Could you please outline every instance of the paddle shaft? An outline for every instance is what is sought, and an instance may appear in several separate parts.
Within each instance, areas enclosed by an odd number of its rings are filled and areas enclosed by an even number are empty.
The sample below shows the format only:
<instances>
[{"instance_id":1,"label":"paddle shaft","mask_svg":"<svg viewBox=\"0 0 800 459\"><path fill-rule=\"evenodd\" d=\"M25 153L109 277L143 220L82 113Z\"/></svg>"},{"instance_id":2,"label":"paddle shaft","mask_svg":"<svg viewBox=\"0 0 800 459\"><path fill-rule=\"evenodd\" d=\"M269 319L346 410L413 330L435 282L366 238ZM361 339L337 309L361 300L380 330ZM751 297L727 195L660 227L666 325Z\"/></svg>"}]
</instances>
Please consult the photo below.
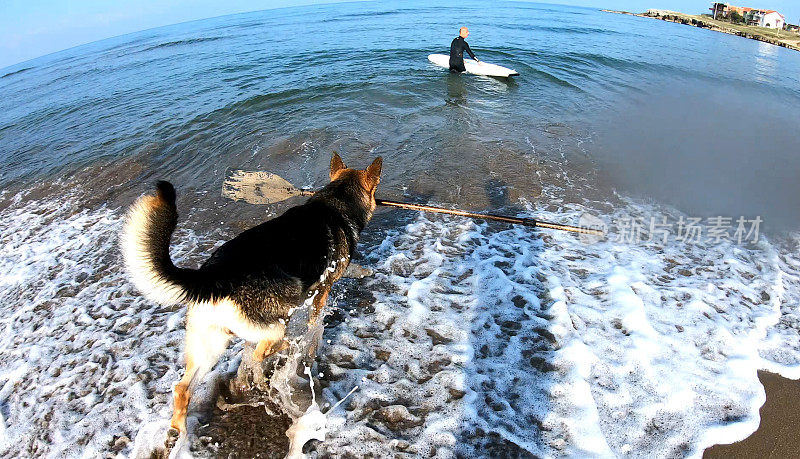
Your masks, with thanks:
<instances>
[{"instance_id":1,"label":"paddle shaft","mask_svg":"<svg viewBox=\"0 0 800 459\"><path fill-rule=\"evenodd\" d=\"M539 221L531 218L520 218L498 215L477 213L460 210L449 209L433 206L393 201L380 199L376 199L376 204L382 206L393 207L411 210L439 213L462 216L472 218L503 222L523 225L531 227L535 227L553 229L586 234L593 234L602 236L602 232L594 229L571 226Z\"/></svg>"},{"instance_id":2,"label":"paddle shaft","mask_svg":"<svg viewBox=\"0 0 800 459\"><path fill-rule=\"evenodd\" d=\"M279 202L295 196L310 196L316 193L312 190L297 188L281 177L268 173L241 171L232 171L230 177L225 180L222 189L222 195L235 200L242 200L254 204L267 204ZM603 232L595 229L558 224L540 221L530 218L520 218L490 214L484 214L433 206L380 199L376 199L376 205L412 210L447 214L479 219L503 222L541 228L553 229L585 234L603 236Z\"/></svg>"}]
</instances>

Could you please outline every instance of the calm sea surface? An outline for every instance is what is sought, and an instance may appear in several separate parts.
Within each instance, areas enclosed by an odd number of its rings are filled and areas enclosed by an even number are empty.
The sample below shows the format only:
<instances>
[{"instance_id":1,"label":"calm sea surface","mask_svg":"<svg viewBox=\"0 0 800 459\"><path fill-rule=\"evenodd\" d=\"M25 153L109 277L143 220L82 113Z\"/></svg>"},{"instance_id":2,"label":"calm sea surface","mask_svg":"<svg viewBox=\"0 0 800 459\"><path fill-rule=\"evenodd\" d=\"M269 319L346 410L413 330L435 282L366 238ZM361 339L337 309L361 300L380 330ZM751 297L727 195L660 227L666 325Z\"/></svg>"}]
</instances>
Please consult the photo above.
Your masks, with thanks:
<instances>
[{"instance_id":1,"label":"calm sea surface","mask_svg":"<svg viewBox=\"0 0 800 459\"><path fill-rule=\"evenodd\" d=\"M361 3L268 10L163 27L89 44L3 69L0 81L0 183L7 186L60 176L81 167L147 155L153 160L143 178L167 177L180 185L216 191L226 168L260 168L307 175L308 184L322 180L329 153L334 147L358 166L377 153L385 157L384 190L394 192L426 175L437 187L429 193L449 193L460 184L480 188L490 171L494 180L516 185L531 182L562 184L563 177L520 176L516 161L556 161L566 175L601 174L592 186L610 187L671 204L696 215L763 215L767 227L800 227L799 184L797 107L800 102L800 53L706 30L586 9L542 4L467 1L457 7L433 6L429 2ZM511 81L452 75L427 63L427 53L445 53L459 25L471 27L470 42L479 58L517 69L522 75ZM302 172L295 157L285 164L273 157L306 143ZM497 159L497 150L510 152L501 164L483 165Z\"/></svg>"},{"instance_id":2,"label":"calm sea surface","mask_svg":"<svg viewBox=\"0 0 800 459\"><path fill-rule=\"evenodd\" d=\"M710 444L743 438L756 428L763 392L755 373L760 368L800 378L800 204L800 124L800 52L688 26L582 8L518 2L458 2L458 6L427 1L351 3L269 10L173 25L87 44L0 70L0 338L0 455L98 456L162 443L173 385L179 376L185 308L167 308L145 301L125 277L116 243L125 207L160 178L175 183L181 216L171 251L179 266L197 266L218 243L298 202L267 207L232 202L219 195L228 169L263 170L279 174L298 186L317 187L326 183L331 152L338 151L349 166L364 168L378 154L385 158L379 195L482 211L490 210L575 224L588 212L606 222L610 239L590 245L573 235L381 209L362 235L358 261L376 270L373 278L341 281L334 290L316 370L326 402L339 400L358 384L359 389L329 417L329 438L311 449L324 456L394 450L414 456L678 457L699 455ZM461 25L470 27L469 43L480 59L516 69L521 76L506 80L450 73L427 62L428 53L444 53ZM730 216L729 233L682 239L676 222ZM734 241L738 217L761 221L758 243ZM632 231L634 222L670 224L664 235ZM221 360L235 363L240 342Z\"/></svg>"}]
</instances>

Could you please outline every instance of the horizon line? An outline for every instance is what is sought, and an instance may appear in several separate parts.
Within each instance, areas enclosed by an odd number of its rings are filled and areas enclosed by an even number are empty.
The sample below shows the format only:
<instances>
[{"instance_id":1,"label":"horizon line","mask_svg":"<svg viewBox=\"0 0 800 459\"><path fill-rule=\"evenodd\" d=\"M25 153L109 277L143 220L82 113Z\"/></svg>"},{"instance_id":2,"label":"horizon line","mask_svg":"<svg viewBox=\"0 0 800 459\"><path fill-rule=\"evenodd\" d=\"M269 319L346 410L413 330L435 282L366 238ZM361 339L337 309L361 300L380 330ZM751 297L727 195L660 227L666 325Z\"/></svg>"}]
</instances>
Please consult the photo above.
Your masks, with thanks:
<instances>
[{"instance_id":1,"label":"horizon line","mask_svg":"<svg viewBox=\"0 0 800 459\"><path fill-rule=\"evenodd\" d=\"M322 5L375 2L381 0L320 0L319 2L300 5L292 5L258 9L237 12L182 21L145 28L81 43L61 49L40 55L2 67L0 67L0 78L24 70L20 69L7 73L3 72L12 67L50 56L77 48L105 41L153 30L185 24L213 19L246 14L283 9L312 7Z\"/></svg>"},{"instance_id":2,"label":"horizon line","mask_svg":"<svg viewBox=\"0 0 800 459\"><path fill-rule=\"evenodd\" d=\"M304 8L322 5L329 5L353 3L361 3L378 2L382 0L320 0L319 2L302 5L292 5L250 10L182 21L146 28L76 44L72 46L43 54L37 56L0 67L0 77L4 77L34 67L29 67L24 69L20 68L8 72L12 67L21 66L30 62L72 50L81 47L105 41L153 30L196 22L232 16L284 9L297 8ZM522 0L503 0L508 2L530 3L546 5L556 5L584 9L600 10L603 8L558 3L554 1Z\"/></svg>"}]
</instances>

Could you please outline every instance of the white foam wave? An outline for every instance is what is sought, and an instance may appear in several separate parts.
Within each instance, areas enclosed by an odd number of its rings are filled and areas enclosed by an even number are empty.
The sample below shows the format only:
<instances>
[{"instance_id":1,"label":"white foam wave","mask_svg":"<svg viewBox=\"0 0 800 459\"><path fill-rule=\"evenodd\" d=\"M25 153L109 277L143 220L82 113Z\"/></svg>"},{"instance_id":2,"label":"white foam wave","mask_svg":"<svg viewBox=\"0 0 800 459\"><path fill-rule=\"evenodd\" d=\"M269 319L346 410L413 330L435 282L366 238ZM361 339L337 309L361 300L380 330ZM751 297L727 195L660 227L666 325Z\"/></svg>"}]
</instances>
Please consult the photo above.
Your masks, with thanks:
<instances>
[{"instance_id":1,"label":"white foam wave","mask_svg":"<svg viewBox=\"0 0 800 459\"><path fill-rule=\"evenodd\" d=\"M332 424L327 442L320 447L323 454L342 450L354 453L393 440L403 452L439 456L526 453L542 456L610 457L624 455L656 457L699 456L706 446L738 440L755 430L764 394L755 372L765 368L793 377L798 369L798 259L792 253L782 253L765 240L748 249L725 241L718 244L626 244L610 241L585 246L572 234L501 227L422 216L402 232L393 233L369 255L380 266L372 288L377 298L374 315L355 314L329 334L333 342L323 357L335 382L329 389L336 397L365 377L345 416ZM671 211L632 201L610 218L630 217L632 213L659 217ZM541 219L576 221L583 210L580 206L565 206L553 212L536 212Z\"/></svg>"},{"instance_id":2,"label":"white foam wave","mask_svg":"<svg viewBox=\"0 0 800 459\"><path fill-rule=\"evenodd\" d=\"M98 457L110 452L127 454L140 425L168 418L172 386L180 377L183 330L175 325L183 321L184 307L164 308L146 301L126 277L119 254L118 237L122 222L122 212L113 209L80 210L79 204L68 196L55 200L18 202L2 212L0 220L0 344L0 403L4 424L0 453L7 456ZM179 231L173 251L180 260L203 255L201 245L209 246L189 231Z\"/></svg>"}]
</instances>

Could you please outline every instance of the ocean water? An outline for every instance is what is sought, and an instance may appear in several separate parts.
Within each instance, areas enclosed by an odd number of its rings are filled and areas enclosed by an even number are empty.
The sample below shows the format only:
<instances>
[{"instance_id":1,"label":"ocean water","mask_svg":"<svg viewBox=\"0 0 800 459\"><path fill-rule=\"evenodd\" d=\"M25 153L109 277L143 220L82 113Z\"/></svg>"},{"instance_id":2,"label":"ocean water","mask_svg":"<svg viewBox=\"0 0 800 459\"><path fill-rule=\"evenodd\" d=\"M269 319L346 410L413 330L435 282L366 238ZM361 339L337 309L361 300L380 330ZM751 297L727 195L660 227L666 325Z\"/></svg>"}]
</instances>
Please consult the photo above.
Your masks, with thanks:
<instances>
[{"instance_id":1,"label":"ocean water","mask_svg":"<svg viewBox=\"0 0 800 459\"><path fill-rule=\"evenodd\" d=\"M532 3L467 1L455 6L426 2L364 2L268 10L186 23L108 39L0 69L0 357L0 451L7 455L68 456L130 455L161 438L155 433L170 415L171 386L180 377L184 310L151 304L138 295L122 270L117 240L125 208L158 179L169 179L178 188L179 227L173 239L173 257L183 266L197 266L219 243L298 202L258 206L226 200L219 194L227 169L257 169L277 173L299 186L323 186L332 151L338 151L350 167L365 167L377 154L385 158L380 196L573 224L600 219L609 236L598 242L563 233L381 209L362 236L358 262L375 270L371 278L341 281L333 291L323 344L314 369L325 404L349 398L327 416L327 437L309 447L309 455L338 457L379 451L405 456L692 457L714 443L739 440L755 430L764 394L755 372L761 368L800 378L800 220L796 108L800 102L800 53L692 27L574 7ZM427 54L445 52L460 25L470 26L469 43L480 59L516 69L521 75L510 81L449 73L428 63ZM208 380L234 369L241 343L234 344ZM190 418L190 428L206 422L199 407Z\"/></svg>"}]
</instances>

